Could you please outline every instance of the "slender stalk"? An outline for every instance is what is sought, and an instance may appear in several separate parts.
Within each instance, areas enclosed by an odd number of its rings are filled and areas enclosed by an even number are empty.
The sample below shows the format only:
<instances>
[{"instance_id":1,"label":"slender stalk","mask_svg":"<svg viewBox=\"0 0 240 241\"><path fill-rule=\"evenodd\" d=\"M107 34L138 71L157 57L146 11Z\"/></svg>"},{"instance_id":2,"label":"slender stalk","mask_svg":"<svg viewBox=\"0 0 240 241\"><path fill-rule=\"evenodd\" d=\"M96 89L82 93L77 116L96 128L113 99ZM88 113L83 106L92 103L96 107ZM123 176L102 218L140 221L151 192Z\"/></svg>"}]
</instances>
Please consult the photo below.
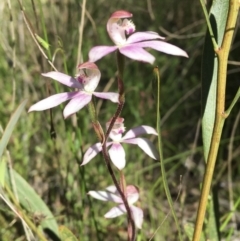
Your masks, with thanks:
<instances>
[{"instance_id":1,"label":"slender stalk","mask_svg":"<svg viewBox=\"0 0 240 241\"><path fill-rule=\"evenodd\" d=\"M117 189L122 199L127 212L129 226L128 224L128 231L132 232L131 233L131 237L129 236L128 236L128 240L133 241L135 240L136 231L135 230L135 225L127 199L124 193L124 190L121 189L121 187L118 182L111 166L110 158L107 150L106 143L107 140L116 120L120 115L125 101L124 89L124 85L122 80L123 76L124 66L124 57L119 53L121 52L117 51L117 55L118 75L118 83L119 101L117 109L110 123L105 135L105 139L103 142L102 151L108 170ZM120 174L123 175L123 173Z\"/></svg>"},{"instance_id":2,"label":"slender stalk","mask_svg":"<svg viewBox=\"0 0 240 241\"><path fill-rule=\"evenodd\" d=\"M231 44L236 24L239 7L239 0L229 0L229 11L228 16L222 47L216 52L218 59L219 64L218 67L217 93L216 107L215 116L215 120L212 138L209 153L207 160L207 164L204 176L203 183L200 200L194 232L193 241L199 241L201 236L202 228L204 220L208 198L212 181L217 156L220 142L221 138L222 131L226 117L225 112L225 94L226 86L227 66L227 62Z\"/></svg>"},{"instance_id":3,"label":"slender stalk","mask_svg":"<svg viewBox=\"0 0 240 241\"><path fill-rule=\"evenodd\" d=\"M167 181L165 168L163 160L164 160L163 155L162 143L161 134L161 129L160 125L161 120L160 111L160 76L158 67L155 67L154 70L154 74L156 75L157 85L157 96L156 94L157 100L156 98L157 104L157 122L158 142L158 147L160 159L160 164L162 177L164 188L172 214L176 224L178 230L179 240L181 241L183 240L180 227L178 221L173 205L173 203L169 188Z\"/></svg>"}]
</instances>

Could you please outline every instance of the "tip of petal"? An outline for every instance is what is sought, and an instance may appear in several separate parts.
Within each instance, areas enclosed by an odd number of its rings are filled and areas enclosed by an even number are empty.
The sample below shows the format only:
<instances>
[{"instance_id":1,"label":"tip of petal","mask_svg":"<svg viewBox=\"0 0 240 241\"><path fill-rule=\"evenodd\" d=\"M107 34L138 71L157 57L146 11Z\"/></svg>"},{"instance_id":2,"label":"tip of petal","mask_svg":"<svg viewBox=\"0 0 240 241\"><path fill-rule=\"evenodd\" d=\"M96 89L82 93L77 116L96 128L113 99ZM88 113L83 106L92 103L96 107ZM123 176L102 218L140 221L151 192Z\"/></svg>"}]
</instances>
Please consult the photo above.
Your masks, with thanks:
<instances>
[{"instance_id":1,"label":"tip of petal","mask_svg":"<svg viewBox=\"0 0 240 241\"><path fill-rule=\"evenodd\" d=\"M84 62L86 63L79 64L77 68L80 69L98 69L97 65L95 63L91 62Z\"/></svg>"},{"instance_id":2,"label":"tip of petal","mask_svg":"<svg viewBox=\"0 0 240 241\"><path fill-rule=\"evenodd\" d=\"M129 12L124 10L119 10L115 12L111 15L110 19L111 18L129 18L133 16L132 13Z\"/></svg>"}]
</instances>

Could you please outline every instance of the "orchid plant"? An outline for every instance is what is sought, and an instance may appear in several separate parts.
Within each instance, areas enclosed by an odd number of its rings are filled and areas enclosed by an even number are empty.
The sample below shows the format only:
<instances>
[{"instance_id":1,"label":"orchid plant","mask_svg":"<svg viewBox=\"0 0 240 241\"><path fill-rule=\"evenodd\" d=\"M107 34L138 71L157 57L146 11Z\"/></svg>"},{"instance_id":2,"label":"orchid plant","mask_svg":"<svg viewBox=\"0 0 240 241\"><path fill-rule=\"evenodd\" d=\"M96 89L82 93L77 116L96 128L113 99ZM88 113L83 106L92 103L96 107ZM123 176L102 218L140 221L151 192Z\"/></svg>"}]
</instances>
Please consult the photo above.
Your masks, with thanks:
<instances>
[{"instance_id":1,"label":"orchid plant","mask_svg":"<svg viewBox=\"0 0 240 241\"><path fill-rule=\"evenodd\" d=\"M151 134L158 135L155 129L149 126L141 126L130 129L123 137L122 135L125 130L124 123L123 125L124 119L122 118L117 118L111 131L109 136L113 141L106 143L108 147L111 146L109 153L111 160L116 167L121 170L126 166L125 152L121 144L122 143L133 144L137 145L149 156L154 159L158 159L158 155L157 151L152 143L147 139L138 137L139 135L144 134ZM86 164L94 158L98 153L102 151L102 143L99 142L90 147L86 152L84 156L82 165ZM106 123L107 129L109 128L110 121Z\"/></svg>"},{"instance_id":2,"label":"orchid plant","mask_svg":"<svg viewBox=\"0 0 240 241\"><path fill-rule=\"evenodd\" d=\"M104 201L112 201L119 204L104 215L107 218L113 218L127 212L128 218L128 239L134 241L136 236L136 228L141 228L143 221L143 210L133 205L139 198L139 192L137 187L133 185L127 185L125 180L124 171L126 164L126 156L122 145L123 143L137 145L149 156L154 159L159 159L158 152L152 143L146 138L139 137L139 135L146 134L158 135L155 129L149 126L144 125L130 129L125 135L124 119L120 117L124 102L124 86L122 69L118 68L118 93L95 92L101 77L100 71L94 62L100 59L110 53L116 51L121 57L126 56L132 59L153 64L155 57L143 49L150 48L169 54L179 56L188 57L187 53L183 50L173 45L163 41L164 38L154 32L135 32L135 26L131 20L132 14L126 11L121 10L113 13L107 23L107 31L115 46L97 46L92 48L89 53L89 61L78 66L78 74L74 77L58 72L50 72L41 75L54 79L62 84L74 89L74 91L55 94L38 102L30 107L29 112L34 111L40 111L52 108L59 105L65 101L70 100L64 109L63 114L65 119L81 109L89 103L93 108L89 108L94 129L100 141L89 148L84 155L82 165L85 165L100 152L102 152L107 167L115 186L106 187L106 191L97 191L91 190L88 194L94 198ZM96 115L90 112L97 113L92 100L92 96L112 101L118 105L116 112L110 120L106 123L107 131L105 135ZM110 159L119 172L120 178L118 180L110 164ZM126 39L126 35L131 35L127 38ZM111 141L107 140L109 136Z\"/></svg>"}]
</instances>

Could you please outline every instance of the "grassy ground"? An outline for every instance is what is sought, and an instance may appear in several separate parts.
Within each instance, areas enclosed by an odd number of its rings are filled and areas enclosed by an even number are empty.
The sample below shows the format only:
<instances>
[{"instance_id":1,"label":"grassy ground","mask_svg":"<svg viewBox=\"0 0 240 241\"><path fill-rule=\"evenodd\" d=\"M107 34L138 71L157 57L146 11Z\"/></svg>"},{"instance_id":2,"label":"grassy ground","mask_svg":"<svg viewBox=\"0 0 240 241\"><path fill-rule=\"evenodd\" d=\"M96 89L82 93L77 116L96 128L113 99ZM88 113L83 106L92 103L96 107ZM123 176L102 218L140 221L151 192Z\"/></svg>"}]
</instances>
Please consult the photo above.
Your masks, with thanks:
<instances>
[{"instance_id":1,"label":"grassy ground","mask_svg":"<svg viewBox=\"0 0 240 241\"><path fill-rule=\"evenodd\" d=\"M84 23L82 46L79 48L81 13L81 1L65 0L23 1L24 10L33 31L50 44L49 50L44 49L48 58L52 60L57 70L75 76L77 63L87 60L88 51L95 45L113 45L106 32L106 23L111 13L119 9L124 9L133 13L133 19L138 31L155 31L166 37L168 41L184 49L190 55L189 60L151 51L156 58L155 64L160 68L162 83L162 124L163 146L167 176L176 211L181 225L194 223L200 193L199 189L204 169L200 124L201 112L201 58L206 27L199 1L190 2L185 0L179 1L115 1L110 6L110 0L87 1ZM54 214L59 225L66 225L81 241L94 240L126 240L126 216L107 220L103 216L113 205L92 199L85 194L90 190L100 190L112 184L100 154L85 167L79 167L85 150L97 140L86 108L64 121L62 116L64 104L52 110L52 122L57 138L51 138L51 117L49 111L28 113L23 112L11 137L4 156L42 198ZM28 99L26 110L33 104L52 93L63 92L66 88L49 79L41 77L41 73L50 71L51 67L40 51L27 29L18 1L8 1L0 2L0 117L0 127L4 130L13 112L24 99ZM138 240L148 240L158 228L153 240L178 240L176 230L163 187L159 163L151 159L136 148L130 148L126 146L127 160L126 174L127 182L137 185L141 191L139 204L144 210L144 221L143 228L138 234ZM223 225L233 205L237 203L240 194L239 183L240 129L234 126L239 126L239 103L225 125L214 180L214 186L217 191L219 206L217 217ZM143 124L156 127L155 103L152 94L153 66L133 61L127 59L124 79L126 91L126 102L122 114L127 129ZM0 240L25 240L24 231L19 220L1 200L0 202ZM116 66L112 54L97 62L102 74L99 90L103 89L106 85L110 85L110 90L116 91L115 76ZM222 240L234 240L240 225L239 206L222 232ZM229 65L229 79L227 85L227 101L230 101L239 85L239 67ZM104 101L99 103L99 119L102 125L113 115L115 108L113 104ZM236 60L239 52L239 33L236 34L229 60ZM233 167L229 174L229 165ZM232 186L227 185L232 179ZM152 137L153 143L158 142Z\"/></svg>"}]
</instances>

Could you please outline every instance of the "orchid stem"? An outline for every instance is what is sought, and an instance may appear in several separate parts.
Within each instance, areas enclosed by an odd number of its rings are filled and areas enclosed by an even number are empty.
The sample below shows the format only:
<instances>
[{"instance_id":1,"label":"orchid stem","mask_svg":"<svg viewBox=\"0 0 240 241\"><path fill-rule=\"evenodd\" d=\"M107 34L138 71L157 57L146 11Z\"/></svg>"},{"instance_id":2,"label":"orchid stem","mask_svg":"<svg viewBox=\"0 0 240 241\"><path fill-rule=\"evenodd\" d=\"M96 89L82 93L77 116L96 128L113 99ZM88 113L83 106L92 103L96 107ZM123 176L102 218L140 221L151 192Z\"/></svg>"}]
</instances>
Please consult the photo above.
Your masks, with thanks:
<instances>
[{"instance_id":1,"label":"orchid stem","mask_svg":"<svg viewBox=\"0 0 240 241\"><path fill-rule=\"evenodd\" d=\"M120 115L125 101L124 90L124 85L122 80L124 67L124 58L117 50L117 55L118 75L118 83L119 101L117 109L112 119L104 137L102 149L102 151L108 170L117 189L122 199L127 212L129 225L130 223L132 228L128 227L128 230L131 230L132 235L127 237L130 241L134 241L135 239L135 225L127 199L124 192L118 182L111 166L110 158L108 152L106 145L106 142L113 127L116 120ZM123 175L123 173L120 174Z\"/></svg>"}]
</instances>

